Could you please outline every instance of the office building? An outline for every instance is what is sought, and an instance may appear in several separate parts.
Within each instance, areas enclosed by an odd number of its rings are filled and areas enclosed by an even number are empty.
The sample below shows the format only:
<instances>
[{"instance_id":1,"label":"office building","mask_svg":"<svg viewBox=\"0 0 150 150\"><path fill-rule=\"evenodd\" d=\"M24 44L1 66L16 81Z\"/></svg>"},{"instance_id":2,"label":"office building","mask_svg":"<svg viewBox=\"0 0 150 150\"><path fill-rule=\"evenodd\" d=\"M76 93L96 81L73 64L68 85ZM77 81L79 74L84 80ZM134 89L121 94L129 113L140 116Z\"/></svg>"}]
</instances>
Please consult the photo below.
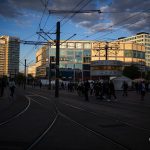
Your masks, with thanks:
<instances>
[{"instance_id":1,"label":"office building","mask_svg":"<svg viewBox=\"0 0 150 150\"><path fill-rule=\"evenodd\" d=\"M68 80L81 80L90 79L90 65L91 57L92 41L68 41L64 43L61 41L62 44L60 46L60 66L59 64L60 72L60 78ZM50 60L51 58L51 68L52 76L54 76L55 72L55 63L56 51L56 47L53 45L49 46L44 46L37 51L36 56L37 71L36 75L41 77L48 76L48 74L49 70L48 69Z\"/></svg>"},{"instance_id":2,"label":"office building","mask_svg":"<svg viewBox=\"0 0 150 150\"><path fill-rule=\"evenodd\" d=\"M60 51L60 62L59 66L60 70L60 78L64 80L80 81L88 79L91 79L91 61L102 60L106 60L106 49L105 51L106 42L88 41L68 41L64 43L61 40ZM108 53L107 60L112 60L121 61L123 65L123 66L127 66L133 64L139 67L142 65L145 65L145 49L144 45L142 45L135 43L129 42L131 43L120 42L119 44L116 42L109 42L111 43L107 43L108 49ZM36 53L36 76L49 79L48 78L49 68L50 65L51 71L51 75L52 79L55 79L55 66L56 48L53 43L48 47L49 46L44 46L39 49ZM121 69L120 65L119 67L118 66L119 70ZM104 69L102 66L99 68Z\"/></svg>"},{"instance_id":3,"label":"office building","mask_svg":"<svg viewBox=\"0 0 150 150\"><path fill-rule=\"evenodd\" d=\"M19 59L20 45L18 41L19 39L17 37L5 36L0 36L0 73L1 77L3 75L14 77L19 71Z\"/></svg>"},{"instance_id":4,"label":"office building","mask_svg":"<svg viewBox=\"0 0 150 150\"><path fill-rule=\"evenodd\" d=\"M150 67L150 34L145 32L139 32L141 33L137 33L136 35L128 37L122 37L117 40L117 41L122 42L127 42L127 43L131 41L132 42L141 44L145 46L145 56L146 66Z\"/></svg>"}]
</instances>

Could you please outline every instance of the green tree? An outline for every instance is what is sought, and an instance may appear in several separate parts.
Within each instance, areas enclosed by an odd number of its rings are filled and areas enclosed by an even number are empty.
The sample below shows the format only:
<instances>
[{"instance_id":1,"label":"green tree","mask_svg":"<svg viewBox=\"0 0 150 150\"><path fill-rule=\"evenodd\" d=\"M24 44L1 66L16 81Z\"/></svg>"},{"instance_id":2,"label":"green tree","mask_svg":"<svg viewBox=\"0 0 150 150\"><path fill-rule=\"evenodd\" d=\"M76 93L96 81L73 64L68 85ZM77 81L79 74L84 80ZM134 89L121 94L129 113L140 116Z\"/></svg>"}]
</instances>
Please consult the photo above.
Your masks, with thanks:
<instances>
[{"instance_id":1,"label":"green tree","mask_svg":"<svg viewBox=\"0 0 150 150\"><path fill-rule=\"evenodd\" d=\"M141 71L140 73L139 68L133 65L129 66L126 66L123 71L123 75L132 79L135 79L140 77L141 75Z\"/></svg>"}]
</instances>

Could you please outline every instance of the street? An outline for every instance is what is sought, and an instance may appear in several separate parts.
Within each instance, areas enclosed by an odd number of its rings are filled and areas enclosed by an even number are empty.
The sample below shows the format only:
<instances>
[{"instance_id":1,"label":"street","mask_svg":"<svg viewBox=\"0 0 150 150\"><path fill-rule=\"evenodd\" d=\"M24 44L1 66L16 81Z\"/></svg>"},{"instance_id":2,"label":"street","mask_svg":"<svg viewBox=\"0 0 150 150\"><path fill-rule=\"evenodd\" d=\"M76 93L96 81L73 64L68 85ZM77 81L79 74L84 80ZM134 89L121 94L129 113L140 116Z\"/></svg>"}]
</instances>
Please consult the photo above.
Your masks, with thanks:
<instances>
[{"instance_id":1,"label":"street","mask_svg":"<svg viewBox=\"0 0 150 150\"><path fill-rule=\"evenodd\" d=\"M92 96L89 97L89 101L85 101L83 96L78 96L76 92L70 92L60 89L59 98L54 98L54 91L47 90L46 88L34 88L28 87L25 89L17 87L14 98L10 98L8 89L5 92L5 97L1 99L0 118L0 149L12 149L16 150L33 149L39 150L44 149L66 149L70 150L75 149L89 149L100 150L98 149L107 150L150 150L150 140L149 142L150 134L150 100L149 102L150 93L147 93L144 101L140 101L140 96L134 91L129 91L128 97L123 97L121 91L116 91L117 99L119 101L102 101Z\"/></svg>"}]
</instances>

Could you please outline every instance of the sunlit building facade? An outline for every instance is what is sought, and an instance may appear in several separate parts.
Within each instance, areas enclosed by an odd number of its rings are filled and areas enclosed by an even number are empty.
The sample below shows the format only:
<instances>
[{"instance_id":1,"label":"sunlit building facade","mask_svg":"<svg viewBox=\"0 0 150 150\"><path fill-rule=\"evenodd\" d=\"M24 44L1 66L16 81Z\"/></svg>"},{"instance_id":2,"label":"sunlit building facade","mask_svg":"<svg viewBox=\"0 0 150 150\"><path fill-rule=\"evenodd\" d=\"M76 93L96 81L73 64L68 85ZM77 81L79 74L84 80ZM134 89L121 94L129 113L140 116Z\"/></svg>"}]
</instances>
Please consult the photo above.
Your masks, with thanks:
<instances>
[{"instance_id":1,"label":"sunlit building facade","mask_svg":"<svg viewBox=\"0 0 150 150\"><path fill-rule=\"evenodd\" d=\"M136 35L128 37L122 37L117 40L117 41L122 42L128 42L126 43L131 42L132 42L140 44L145 46L145 56L146 66L150 67L150 33L142 32L138 33Z\"/></svg>"},{"instance_id":2,"label":"sunlit building facade","mask_svg":"<svg viewBox=\"0 0 150 150\"><path fill-rule=\"evenodd\" d=\"M94 44L93 42L93 47L91 55L91 75L93 76L92 79L95 76L119 76L123 73L121 73L124 67L127 66L133 65L138 67L139 69L140 70L145 71L145 46L140 44L129 42L131 43L121 42L112 42L108 43L104 42L95 42Z\"/></svg>"},{"instance_id":3,"label":"sunlit building facade","mask_svg":"<svg viewBox=\"0 0 150 150\"><path fill-rule=\"evenodd\" d=\"M33 77L37 76L36 75L36 64L32 64L28 66L27 70L27 74L32 76Z\"/></svg>"},{"instance_id":4,"label":"sunlit building facade","mask_svg":"<svg viewBox=\"0 0 150 150\"><path fill-rule=\"evenodd\" d=\"M64 43L61 41L62 44L60 46L60 66L59 64L60 72L60 78L68 80L73 80L77 81L81 80L90 79L90 69L91 55L92 45L92 41L68 41ZM48 74L49 70L48 69L50 60L51 58L51 72L54 72L52 73L54 76L55 70L55 65L56 51L56 47L53 45L49 46L45 46L38 50L36 54L37 73L37 76L48 76Z\"/></svg>"},{"instance_id":5,"label":"sunlit building facade","mask_svg":"<svg viewBox=\"0 0 150 150\"><path fill-rule=\"evenodd\" d=\"M143 45L131 42L125 43L127 42L109 42L111 43L107 43L108 47L108 53L107 60L117 60L122 61L124 66L127 66L132 64L135 65L141 65L141 62L144 66L145 64L145 46ZM94 43L93 46L91 58L91 61L98 60L106 60L106 49L105 51L106 42L96 42L98 43Z\"/></svg>"},{"instance_id":6,"label":"sunlit building facade","mask_svg":"<svg viewBox=\"0 0 150 150\"><path fill-rule=\"evenodd\" d=\"M14 77L19 71L19 59L20 47L20 43L17 41L20 40L16 37L6 36L1 36L0 39L0 76L4 75Z\"/></svg>"},{"instance_id":7,"label":"sunlit building facade","mask_svg":"<svg viewBox=\"0 0 150 150\"><path fill-rule=\"evenodd\" d=\"M60 70L60 78L64 80L80 81L88 79L91 79L91 62L98 60L106 60L106 52L105 48L106 44L105 42L89 41L68 41L64 43L61 40L60 51L60 62L59 66ZM107 60L112 60L121 61L122 66L127 66L133 64L139 67L142 65L145 65L145 46L143 45L138 44L130 42L131 43L119 42L109 42L111 43L107 43L108 49L108 53ZM56 52L56 48L53 43L49 46L44 46L39 49L36 54L36 76L44 78L48 78L49 71L49 65L51 69L52 80L53 79L55 78L55 66ZM117 67L120 69L124 68L120 66L114 66L112 67ZM104 66L101 66L102 70L107 68L102 68Z\"/></svg>"}]
</instances>

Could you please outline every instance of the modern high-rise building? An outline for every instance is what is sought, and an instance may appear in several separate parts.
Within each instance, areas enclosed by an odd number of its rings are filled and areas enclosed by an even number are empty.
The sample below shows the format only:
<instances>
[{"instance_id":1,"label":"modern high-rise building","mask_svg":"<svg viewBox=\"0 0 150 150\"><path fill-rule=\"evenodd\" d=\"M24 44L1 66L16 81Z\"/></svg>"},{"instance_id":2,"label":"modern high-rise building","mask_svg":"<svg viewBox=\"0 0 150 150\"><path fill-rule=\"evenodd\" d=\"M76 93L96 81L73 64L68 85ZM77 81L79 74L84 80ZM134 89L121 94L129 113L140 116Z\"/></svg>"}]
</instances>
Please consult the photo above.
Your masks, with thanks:
<instances>
[{"instance_id":1,"label":"modern high-rise building","mask_svg":"<svg viewBox=\"0 0 150 150\"><path fill-rule=\"evenodd\" d=\"M0 36L0 76L4 75L14 77L19 71L19 59L20 45L18 41L19 39L17 37L5 36Z\"/></svg>"},{"instance_id":2,"label":"modern high-rise building","mask_svg":"<svg viewBox=\"0 0 150 150\"><path fill-rule=\"evenodd\" d=\"M150 67L150 33L142 32L138 33L136 35L128 37L124 37L118 38L117 42L118 41L123 42L127 42L132 41L132 42L141 44L145 46L145 56L146 66Z\"/></svg>"}]
</instances>

